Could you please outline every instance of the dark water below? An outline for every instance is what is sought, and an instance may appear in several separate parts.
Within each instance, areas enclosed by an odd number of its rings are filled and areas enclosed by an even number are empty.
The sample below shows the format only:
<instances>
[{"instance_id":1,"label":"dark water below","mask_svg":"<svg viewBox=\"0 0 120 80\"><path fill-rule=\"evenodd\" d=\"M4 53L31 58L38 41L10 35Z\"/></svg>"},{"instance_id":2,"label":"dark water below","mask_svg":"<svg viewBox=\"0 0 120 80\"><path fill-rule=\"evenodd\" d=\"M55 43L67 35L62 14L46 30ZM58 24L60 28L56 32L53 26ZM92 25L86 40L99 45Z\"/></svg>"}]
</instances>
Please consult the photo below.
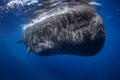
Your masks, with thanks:
<instances>
[{"instance_id":1,"label":"dark water below","mask_svg":"<svg viewBox=\"0 0 120 80\"><path fill-rule=\"evenodd\" d=\"M0 80L120 80L120 1L118 0L95 0L98 2L102 3L103 7L98 7L97 9L98 13L102 16L103 19L105 24L106 34L106 39L104 47L101 52L100 51L98 55L90 57L75 56L69 55L63 55L44 57L38 56L32 53L28 56L26 56L26 50L27 50L24 44L17 44L16 42L22 38L22 33L23 31L21 26L20 25L24 23L24 18L26 18L26 15L22 15L16 16L14 12L16 11L14 10L7 13L0 13L0 16L3 16L3 18L0 18ZM1 1L0 5L4 5L1 0L0 3Z\"/></svg>"}]
</instances>

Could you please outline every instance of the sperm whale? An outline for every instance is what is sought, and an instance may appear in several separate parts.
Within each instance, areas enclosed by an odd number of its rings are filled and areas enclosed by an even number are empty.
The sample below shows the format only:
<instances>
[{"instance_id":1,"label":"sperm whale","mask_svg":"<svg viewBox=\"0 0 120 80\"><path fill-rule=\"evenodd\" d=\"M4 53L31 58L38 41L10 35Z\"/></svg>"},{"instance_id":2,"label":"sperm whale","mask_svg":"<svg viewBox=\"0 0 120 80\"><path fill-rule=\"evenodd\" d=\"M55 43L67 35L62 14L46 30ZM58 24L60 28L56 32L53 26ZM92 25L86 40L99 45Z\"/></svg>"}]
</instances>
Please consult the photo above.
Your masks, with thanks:
<instances>
[{"instance_id":1,"label":"sperm whale","mask_svg":"<svg viewBox=\"0 0 120 80\"><path fill-rule=\"evenodd\" d=\"M33 22L23 27L24 30L23 35L23 41L27 48L28 48L27 53L28 54L31 52L33 52L38 55L42 56L61 55L68 55L87 56L92 56L97 54L103 47L105 39L105 35L104 24L102 19L95 9L95 6L91 4L89 4L91 0L43 0L43 6L40 7L42 8L35 13L37 13L37 17L35 18Z\"/></svg>"}]
</instances>

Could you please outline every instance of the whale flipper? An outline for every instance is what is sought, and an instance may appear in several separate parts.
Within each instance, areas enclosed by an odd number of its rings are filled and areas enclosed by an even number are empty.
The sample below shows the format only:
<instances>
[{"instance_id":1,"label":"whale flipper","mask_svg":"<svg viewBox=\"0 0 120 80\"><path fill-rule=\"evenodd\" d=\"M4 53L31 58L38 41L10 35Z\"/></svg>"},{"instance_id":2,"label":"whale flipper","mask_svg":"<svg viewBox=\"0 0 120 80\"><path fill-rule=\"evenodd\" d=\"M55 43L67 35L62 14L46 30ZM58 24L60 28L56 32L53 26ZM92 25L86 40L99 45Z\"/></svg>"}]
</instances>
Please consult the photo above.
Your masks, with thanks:
<instances>
[{"instance_id":1,"label":"whale flipper","mask_svg":"<svg viewBox=\"0 0 120 80\"><path fill-rule=\"evenodd\" d=\"M30 49L28 46L27 53L27 57L29 55L31 50Z\"/></svg>"},{"instance_id":2,"label":"whale flipper","mask_svg":"<svg viewBox=\"0 0 120 80\"><path fill-rule=\"evenodd\" d=\"M24 41L23 39L18 41L16 42L20 44L24 43Z\"/></svg>"}]
</instances>

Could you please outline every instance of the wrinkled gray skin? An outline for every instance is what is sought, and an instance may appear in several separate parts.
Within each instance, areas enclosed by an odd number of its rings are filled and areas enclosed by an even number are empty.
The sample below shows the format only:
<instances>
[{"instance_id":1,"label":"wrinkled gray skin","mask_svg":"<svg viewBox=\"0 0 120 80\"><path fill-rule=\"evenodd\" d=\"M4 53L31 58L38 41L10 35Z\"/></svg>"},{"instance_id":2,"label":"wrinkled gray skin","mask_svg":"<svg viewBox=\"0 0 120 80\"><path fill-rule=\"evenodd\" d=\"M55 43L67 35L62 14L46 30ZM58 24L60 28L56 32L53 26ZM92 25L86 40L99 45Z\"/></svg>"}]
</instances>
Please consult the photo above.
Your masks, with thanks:
<instances>
[{"instance_id":1,"label":"wrinkled gray skin","mask_svg":"<svg viewBox=\"0 0 120 80\"><path fill-rule=\"evenodd\" d=\"M32 26L28 27L24 32L24 37L23 37L25 45L28 47L28 55L30 51L31 51L41 56L59 55L62 54L76 55L83 56L91 56L97 54L102 48L104 44L105 36L104 27L103 22L101 18L96 12L93 6L85 2L86 3L79 1L81 2L70 2L69 1L67 2L63 2L54 6L50 7L49 6L52 4L47 5L48 7L44 7L44 4L42 8L37 14L41 15L41 13L46 13L48 14L55 11L59 9L61 9L67 6L68 9L69 7L69 11L67 13L55 15L46 19L43 20L37 23ZM86 0L88 1L90 0Z\"/></svg>"}]
</instances>

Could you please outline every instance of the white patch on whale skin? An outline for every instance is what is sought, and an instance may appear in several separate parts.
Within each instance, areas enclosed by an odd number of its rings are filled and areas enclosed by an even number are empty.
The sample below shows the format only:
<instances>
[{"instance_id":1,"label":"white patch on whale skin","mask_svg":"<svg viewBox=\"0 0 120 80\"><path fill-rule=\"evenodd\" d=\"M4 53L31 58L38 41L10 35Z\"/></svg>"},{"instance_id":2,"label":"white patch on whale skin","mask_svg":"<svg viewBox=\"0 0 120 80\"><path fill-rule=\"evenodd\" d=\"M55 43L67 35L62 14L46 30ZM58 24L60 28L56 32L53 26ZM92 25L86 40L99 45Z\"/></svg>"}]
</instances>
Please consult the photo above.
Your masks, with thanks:
<instances>
[{"instance_id":1,"label":"white patch on whale skin","mask_svg":"<svg viewBox=\"0 0 120 80\"><path fill-rule=\"evenodd\" d=\"M102 6L102 4L95 2L90 2L89 4L98 6Z\"/></svg>"}]
</instances>

